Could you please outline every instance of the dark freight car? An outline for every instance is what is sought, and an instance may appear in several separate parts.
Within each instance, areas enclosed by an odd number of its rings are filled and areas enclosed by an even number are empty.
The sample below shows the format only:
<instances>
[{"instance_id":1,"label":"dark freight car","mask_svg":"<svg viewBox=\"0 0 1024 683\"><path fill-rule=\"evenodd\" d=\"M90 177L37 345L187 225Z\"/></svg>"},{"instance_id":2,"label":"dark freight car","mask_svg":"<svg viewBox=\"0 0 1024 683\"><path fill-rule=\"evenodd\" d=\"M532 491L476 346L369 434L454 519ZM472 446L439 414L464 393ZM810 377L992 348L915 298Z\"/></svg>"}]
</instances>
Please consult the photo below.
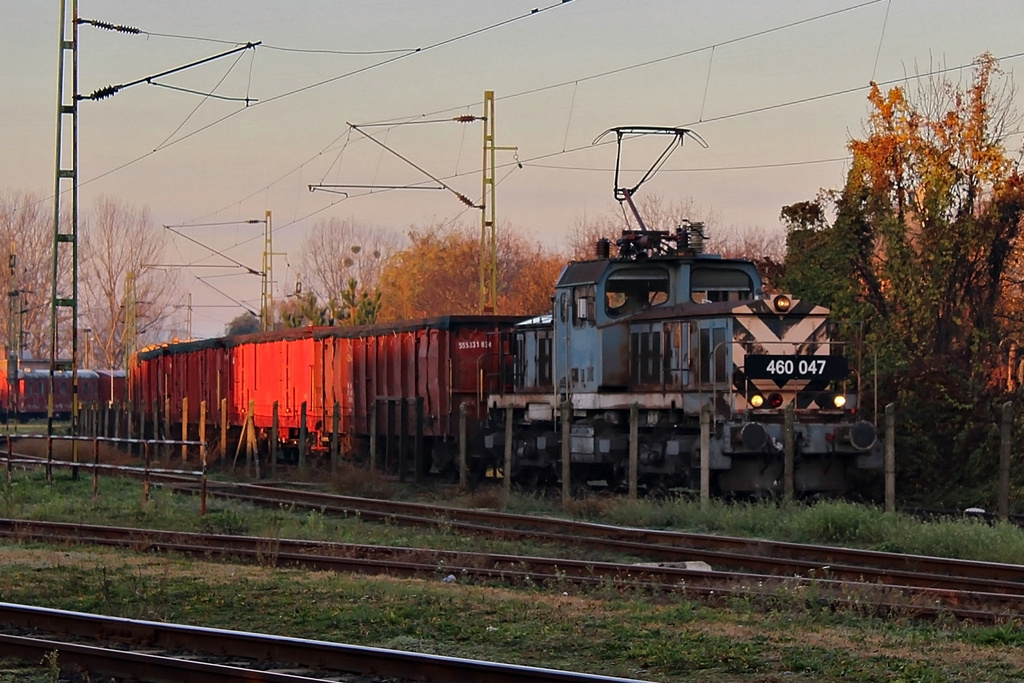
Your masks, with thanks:
<instances>
[{"instance_id":1,"label":"dark freight car","mask_svg":"<svg viewBox=\"0 0 1024 683\"><path fill-rule=\"evenodd\" d=\"M434 455L438 465L450 463L459 429L459 405L467 405L467 421L475 433L486 414L485 396L506 389L500 382L498 345L502 334L521 318L505 316L447 316L423 320L353 327L305 328L166 345L137 353L129 379L133 401L140 402L148 423L164 420L173 434L183 420L198 424L200 403L206 400L208 425L215 427L221 422L220 403L225 402L230 447L238 438L250 412L261 448L266 452L275 418L281 444L290 448L298 444L304 413L307 444L314 449L329 444L337 408L340 435L349 448L367 455L371 435L422 436L421 453ZM188 397L188 415L182 416L183 398Z\"/></svg>"}]
</instances>

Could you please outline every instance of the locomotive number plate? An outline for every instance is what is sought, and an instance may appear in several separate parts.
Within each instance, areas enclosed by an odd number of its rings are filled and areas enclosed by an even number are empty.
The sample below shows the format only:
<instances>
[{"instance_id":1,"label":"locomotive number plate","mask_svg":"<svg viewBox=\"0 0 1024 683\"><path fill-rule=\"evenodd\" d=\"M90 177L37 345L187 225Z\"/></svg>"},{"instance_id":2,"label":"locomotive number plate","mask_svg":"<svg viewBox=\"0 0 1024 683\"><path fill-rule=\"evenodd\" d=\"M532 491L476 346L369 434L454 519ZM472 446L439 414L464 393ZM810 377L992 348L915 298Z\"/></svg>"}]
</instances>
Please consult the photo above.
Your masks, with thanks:
<instances>
[{"instance_id":1,"label":"locomotive number plate","mask_svg":"<svg viewBox=\"0 0 1024 683\"><path fill-rule=\"evenodd\" d=\"M744 365L744 373L748 379L813 379L832 380L845 378L848 374L848 362L844 356L820 356L746 355Z\"/></svg>"}]
</instances>

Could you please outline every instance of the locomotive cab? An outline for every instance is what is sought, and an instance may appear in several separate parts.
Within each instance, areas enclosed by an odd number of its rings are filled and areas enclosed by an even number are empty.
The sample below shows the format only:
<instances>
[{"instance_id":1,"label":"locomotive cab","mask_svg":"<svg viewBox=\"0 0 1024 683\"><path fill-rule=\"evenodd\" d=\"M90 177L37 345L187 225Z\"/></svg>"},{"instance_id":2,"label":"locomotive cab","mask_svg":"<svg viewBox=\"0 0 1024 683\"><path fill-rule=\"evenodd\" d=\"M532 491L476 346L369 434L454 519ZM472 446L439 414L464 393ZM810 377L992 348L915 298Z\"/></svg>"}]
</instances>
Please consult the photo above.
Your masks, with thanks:
<instances>
[{"instance_id":1,"label":"locomotive cab","mask_svg":"<svg viewBox=\"0 0 1024 683\"><path fill-rule=\"evenodd\" d=\"M760 295L762 282L752 262L729 259L701 253L693 248L664 248L650 253L622 245L653 241L650 233L640 233L641 239L620 242L620 257L568 263L556 285L554 327L556 349L553 375L558 391L578 397L621 389L639 389L647 385L665 386L690 378L690 330L683 331L678 325L646 322L653 319L660 321L684 314L699 317L720 312L721 304L754 299ZM708 328L706 344L725 342L722 330L715 333ZM656 233L662 245L668 233Z\"/></svg>"}]
</instances>

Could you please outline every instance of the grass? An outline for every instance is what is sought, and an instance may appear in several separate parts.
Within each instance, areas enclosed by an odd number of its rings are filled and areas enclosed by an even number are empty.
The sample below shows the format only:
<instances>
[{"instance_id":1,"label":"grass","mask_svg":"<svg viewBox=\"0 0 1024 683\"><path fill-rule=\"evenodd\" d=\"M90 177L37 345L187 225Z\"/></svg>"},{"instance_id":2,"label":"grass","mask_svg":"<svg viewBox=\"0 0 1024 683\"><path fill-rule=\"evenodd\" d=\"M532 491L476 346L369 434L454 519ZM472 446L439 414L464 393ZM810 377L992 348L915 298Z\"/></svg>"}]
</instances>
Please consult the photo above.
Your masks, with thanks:
<instances>
[{"instance_id":1,"label":"grass","mask_svg":"<svg viewBox=\"0 0 1024 683\"><path fill-rule=\"evenodd\" d=\"M180 622L577 670L662 681L877 681L1018 680L1024 676L1024 631L1013 621L983 628L955 622L921 623L908 617L883 621L856 607L833 610L806 596L782 591L769 598L735 598L719 603L697 601L684 593L623 593L606 588L517 589L455 581L372 578L229 563L209 563L171 556L5 542L0 545L0 600L132 617ZM3 486L4 516L255 535L507 552L535 552L533 547L462 536L445 529L428 531L328 517L318 510L256 509L238 502L211 500L207 516L199 517L197 499L156 489L143 505L140 482L103 478L95 501L89 476L73 481L66 470L55 470L55 482L48 486L40 473L16 472L11 487ZM573 505L570 515L616 523L933 553L1020 562L1021 533L1010 526L956 521L928 524L837 501L813 506L714 503L706 509L686 500L634 501L594 495ZM499 507L502 498L491 489L470 493L447 489L416 490L373 477L349 478L358 491L480 507ZM557 501L531 495L514 497L510 507L519 512L556 512ZM25 672L12 665L0 671L0 683L50 680L46 671Z\"/></svg>"},{"instance_id":2,"label":"grass","mask_svg":"<svg viewBox=\"0 0 1024 683\"><path fill-rule=\"evenodd\" d=\"M725 608L708 607L679 594L623 594L599 590L581 593L518 590L435 581L398 580L194 561L172 557L136 556L116 551L8 546L0 550L0 599L82 611L274 633L286 635L668 681L810 680L905 681L976 680L1013 680L1024 673L1013 626L975 630L883 622L791 604L783 610L742 603Z\"/></svg>"}]
</instances>

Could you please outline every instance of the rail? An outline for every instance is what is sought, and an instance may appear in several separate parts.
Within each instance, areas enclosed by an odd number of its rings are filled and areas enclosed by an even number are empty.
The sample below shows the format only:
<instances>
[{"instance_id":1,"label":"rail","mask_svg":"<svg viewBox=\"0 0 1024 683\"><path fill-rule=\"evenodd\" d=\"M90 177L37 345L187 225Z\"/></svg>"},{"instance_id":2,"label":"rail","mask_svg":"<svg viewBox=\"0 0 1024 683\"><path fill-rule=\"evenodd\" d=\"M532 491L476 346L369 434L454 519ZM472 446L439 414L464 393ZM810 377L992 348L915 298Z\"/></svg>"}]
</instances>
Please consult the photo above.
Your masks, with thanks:
<instances>
[{"instance_id":1,"label":"rail","mask_svg":"<svg viewBox=\"0 0 1024 683\"><path fill-rule=\"evenodd\" d=\"M820 574L800 575L799 565L790 573L773 574L715 570L702 566L682 566L672 563L627 563L502 554L311 541L24 520L0 519L0 536L16 540L66 544L104 545L148 552L175 552L203 558L236 559L267 565L299 567L305 569L465 581L497 582L508 585L595 588L649 590L657 594L678 593L716 603L731 597L776 599L788 595L797 601L810 594L823 605L868 609L881 616L900 614L931 618L952 617L988 622L1024 617L1024 584L1003 584L952 577L943 582L933 575L918 576L916 582L905 578L879 583L819 567Z\"/></svg>"},{"instance_id":2,"label":"rail","mask_svg":"<svg viewBox=\"0 0 1024 683\"><path fill-rule=\"evenodd\" d=\"M630 679L526 666L230 630L156 622L5 603L0 603L0 623L9 629L29 630L33 635L0 634L0 653L36 661L55 651L60 665L78 665L94 675L122 676L135 681L294 681L324 680L325 675L351 674L381 676L407 681L515 683L530 681L557 683L638 683ZM234 657L252 661L248 667L198 660L199 653L223 662ZM89 639L92 644L66 641L68 637ZM296 665L309 671L304 675L295 673ZM171 652L182 650L188 653L172 656Z\"/></svg>"}]
</instances>

